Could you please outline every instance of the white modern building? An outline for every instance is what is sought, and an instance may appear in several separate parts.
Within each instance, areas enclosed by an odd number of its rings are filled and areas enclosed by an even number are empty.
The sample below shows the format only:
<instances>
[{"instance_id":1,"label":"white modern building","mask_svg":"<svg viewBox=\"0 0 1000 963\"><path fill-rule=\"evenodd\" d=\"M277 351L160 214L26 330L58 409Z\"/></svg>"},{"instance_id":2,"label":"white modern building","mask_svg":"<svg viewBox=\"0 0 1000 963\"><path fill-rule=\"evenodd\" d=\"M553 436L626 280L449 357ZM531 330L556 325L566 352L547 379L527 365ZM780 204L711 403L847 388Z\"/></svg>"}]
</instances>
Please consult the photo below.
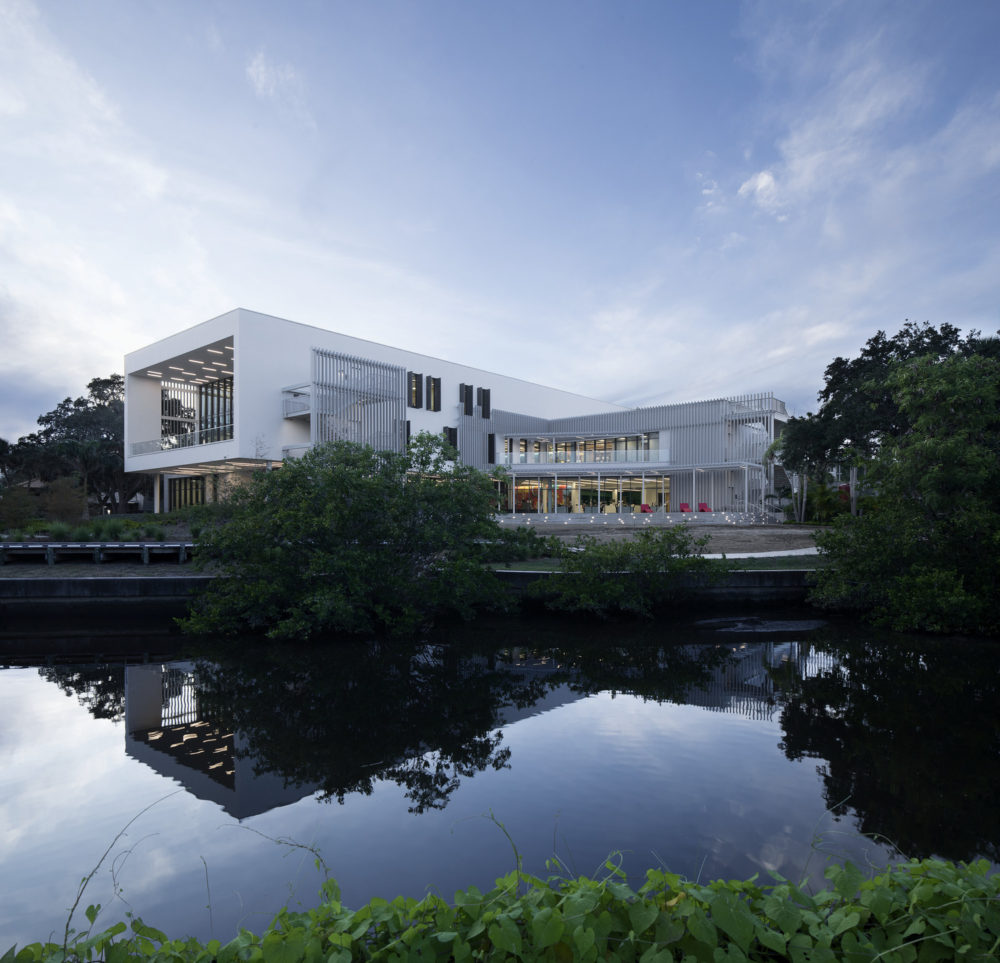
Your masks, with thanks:
<instances>
[{"instance_id":1,"label":"white modern building","mask_svg":"<svg viewBox=\"0 0 1000 963\"><path fill-rule=\"evenodd\" d=\"M506 469L499 486L501 511L523 513L661 513L695 511L760 512L772 485L763 455L787 418L784 403L765 393L682 404L629 408L459 364L238 308L126 355L125 470L155 475L154 511L215 499L238 474L279 464L318 443L343 439L401 451L411 436L423 431L444 435L458 451L462 461L483 470Z\"/></svg>"}]
</instances>

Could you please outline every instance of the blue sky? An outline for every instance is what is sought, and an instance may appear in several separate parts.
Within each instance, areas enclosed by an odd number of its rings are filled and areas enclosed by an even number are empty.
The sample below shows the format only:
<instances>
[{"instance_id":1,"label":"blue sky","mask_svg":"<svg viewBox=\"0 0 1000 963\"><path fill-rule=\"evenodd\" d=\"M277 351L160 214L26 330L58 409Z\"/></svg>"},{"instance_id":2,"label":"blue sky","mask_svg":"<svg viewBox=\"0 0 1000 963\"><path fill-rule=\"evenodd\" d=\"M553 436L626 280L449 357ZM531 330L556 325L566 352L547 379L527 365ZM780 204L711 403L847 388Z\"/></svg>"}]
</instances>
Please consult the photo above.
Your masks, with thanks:
<instances>
[{"instance_id":1,"label":"blue sky","mask_svg":"<svg viewBox=\"0 0 1000 963\"><path fill-rule=\"evenodd\" d=\"M239 305L626 404L652 404L773 389L798 414L814 407L824 368L835 355L855 353L878 328L893 332L908 318L996 332L1000 322L1000 5L994 0L811 3L536 0L529 2L265 2L222 0L0 0L0 436L14 440L64 396L81 394L89 378L121 370L123 353Z\"/></svg>"}]
</instances>

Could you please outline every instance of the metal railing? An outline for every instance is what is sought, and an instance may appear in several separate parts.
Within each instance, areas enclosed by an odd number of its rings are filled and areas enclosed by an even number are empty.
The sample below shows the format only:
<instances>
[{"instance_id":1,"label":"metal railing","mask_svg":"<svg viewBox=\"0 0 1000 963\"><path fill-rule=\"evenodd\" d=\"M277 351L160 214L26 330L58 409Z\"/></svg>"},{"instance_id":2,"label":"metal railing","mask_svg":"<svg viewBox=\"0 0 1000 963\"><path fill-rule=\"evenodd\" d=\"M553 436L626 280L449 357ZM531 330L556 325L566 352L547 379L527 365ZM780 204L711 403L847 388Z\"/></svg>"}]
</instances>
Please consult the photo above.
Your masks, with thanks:
<instances>
[{"instance_id":1,"label":"metal railing","mask_svg":"<svg viewBox=\"0 0 1000 963\"><path fill-rule=\"evenodd\" d=\"M157 439L131 443L129 452L133 456L232 440L233 436L233 424L211 428L163 436Z\"/></svg>"},{"instance_id":2,"label":"metal railing","mask_svg":"<svg viewBox=\"0 0 1000 963\"><path fill-rule=\"evenodd\" d=\"M282 400L283 416L287 418L311 413L312 403L312 384L305 383L299 385L289 386L282 388Z\"/></svg>"}]
</instances>

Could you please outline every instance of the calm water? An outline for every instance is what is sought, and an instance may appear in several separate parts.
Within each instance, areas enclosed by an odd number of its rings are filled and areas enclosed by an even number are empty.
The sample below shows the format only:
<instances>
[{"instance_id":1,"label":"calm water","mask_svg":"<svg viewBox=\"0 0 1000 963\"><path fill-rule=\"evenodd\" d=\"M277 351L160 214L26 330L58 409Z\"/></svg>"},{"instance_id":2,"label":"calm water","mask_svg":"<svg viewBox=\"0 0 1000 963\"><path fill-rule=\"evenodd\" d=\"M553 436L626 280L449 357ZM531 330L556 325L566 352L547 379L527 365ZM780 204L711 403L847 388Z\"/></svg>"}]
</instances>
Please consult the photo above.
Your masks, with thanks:
<instances>
[{"instance_id":1,"label":"calm water","mask_svg":"<svg viewBox=\"0 0 1000 963\"><path fill-rule=\"evenodd\" d=\"M451 893L473 883L484 889L516 863L502 823L531 873L596 873L612 853L637 883L649 865L704 879L773 872L820 881L828 857L881 866L896 853L998 860L1000 837L1000 647L993 644L930 642L811 621L807 618L710 620L673 628L599 626L588 632L514 622L465 628L416 647L378 644L218 653L158 664L9 667L0 672L0 948L61 933L78 884L126 824L134 820L95 875L80 906L101 902L103 924L131 912L172 933L227 939L239 924L259 931L281 903L314 903L319 882L314 852L320 854L353 906L377 895Z\"/></svg>"}]
</instances>

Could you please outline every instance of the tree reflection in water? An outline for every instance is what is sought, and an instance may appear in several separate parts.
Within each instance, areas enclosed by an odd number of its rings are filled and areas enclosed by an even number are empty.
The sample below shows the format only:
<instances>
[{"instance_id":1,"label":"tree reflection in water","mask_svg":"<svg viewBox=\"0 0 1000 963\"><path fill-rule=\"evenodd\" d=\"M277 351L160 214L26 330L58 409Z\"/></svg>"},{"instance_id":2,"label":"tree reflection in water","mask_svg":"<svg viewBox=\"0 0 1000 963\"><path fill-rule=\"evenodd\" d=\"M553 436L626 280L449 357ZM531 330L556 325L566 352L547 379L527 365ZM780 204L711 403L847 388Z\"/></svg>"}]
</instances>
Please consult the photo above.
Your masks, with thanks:
<instances>
[{"instance_id":1,"label":"tree reflection in water","mask_svg":"<svg viewBox=\"0 0 1000 963\"><path fill-rule=\"evenodd\" d=\"M782 747L788 759L819 758L826 800L837 815L853 811L861 832L885 838L907 856L938 855L960 861L985 855L995 862L1000 858L1000 811L995 798L1000 779L1000 678L996 643L918 640L911 636L876 636L869 630L865 640L844 641L842 632L813 643L834 657L834 665L807 679L791 673L780 680L784 693L781 722L784 735Z\"/></svg>"},{"instance_id":2,"label":"tree reflection in water","mask_svg":"<svg viewBox=\"0 0 1000 963\"><path fill-rule=\"evenodd\" d=\"M41 677L56 684L68 696L76 695L79 704L88 710L94 718L117 722L123 719L125 710L124 667L119 664L94 663L94 664L55 665L39 667L38 672Z\"/></svg>"},{"instance_id":3,"label":"tree reflection in water","mask_svg":"<svg viewBox=\"0 0 1000 963\"><path fill-rule=\"evenodd\" d=\"M372 642L323 648L244 650L236 657L217 656L198 665L199 703L204 714L220 726L240 733L247 743L241 753L254 759L255 773L276 773L290 784L317 786L324 798L342 801L349 793L371 794L377 780L389 780L403 787L413 812L444 808L462 779L489 768L507 768L511 751L503 745L504 710L527 708L560 685L568 684L574 692L590 693L610 688L654 698L679 698L687 685L704 676L708 664L689 651L664 647L604 647L599 649L463 647L428 643L416 646Z\"/></svg>"},{"instance_id":4,"label":"tree reflection in water","mask_svg":"<svg viewBox=\"0 0 1000 963\"><path fill-rule=\"evenodd\" d=\"M307 648L275 647L212 653L197 664L197 697L200 716L239 735L240 754L252 760L254 769L342 802L350 793L370 794L380 779L403 786L412 813L444 808L461 781L489 768L502 769L512 764L501 726L561 686L581 696L608 691L655 701L721 706L707 698L711 684L726 691L736 666L753 661L768 683L750 694L759 718L781 722L781 748L789 760L817 759L826 801L836 815L852 815L862 833L886 838L907 855L969 859L983 855L1000 862L1000 809L994 802L1000 781L1000 654L995 644L875 633L868 628L839 625L795 634L794 660L766 659L761 634L714 635L716 644L705 644L706 634L667 632L663 627L602 625L597 629L506 621L495 626L481 623L449 635L449 644L342 643ZM41 675L76 697L96 718L120 720L125 709L122 666L89 665L39 668Z\"/></svg>"}]
</instances>

